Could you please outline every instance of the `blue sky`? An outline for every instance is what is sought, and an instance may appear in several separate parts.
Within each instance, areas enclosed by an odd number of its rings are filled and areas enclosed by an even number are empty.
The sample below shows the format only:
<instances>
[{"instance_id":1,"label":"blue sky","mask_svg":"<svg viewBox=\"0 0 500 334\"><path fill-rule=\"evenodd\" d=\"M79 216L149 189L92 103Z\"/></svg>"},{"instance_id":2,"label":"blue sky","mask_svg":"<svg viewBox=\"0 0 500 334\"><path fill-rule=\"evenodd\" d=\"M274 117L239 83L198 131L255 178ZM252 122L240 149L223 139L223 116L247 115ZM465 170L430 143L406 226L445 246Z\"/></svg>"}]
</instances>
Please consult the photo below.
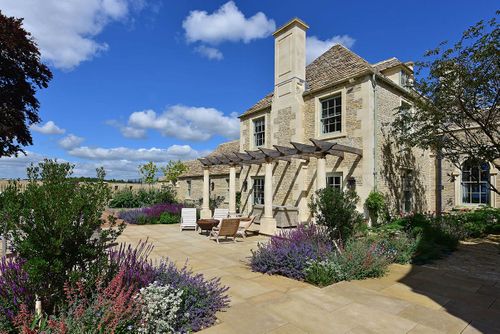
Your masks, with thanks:
<instances>
[{"instance_id":1,"label":"blue sky","mask_svg":"<svg viewBox=\"0 0 500 334\"><path fill-rule=\"evenodd\" d=\"M26 164L48 157L74 162L78 175L94 175L95 167L103 165L111 178L137 178L137 165L150 159L161 165L172 159L191 159L205 154L219 143L237 138L239 134L237 116L273 89L273 30L294 17L299 17L310 26L308 33L308 58L312 59L334 43L342 43L372 63L395 56L403 61L420 59L424 52L444 40L456 41L465 29L479 20L492 17L498 6L492 1L431 1L379 1L375 2L353 1L233 1L87 0L0 0L0 10L10 16L25 17L25 28L32 33L40 47L44 61L50 65L55 77L47 89L39 92L41 124L33 129L34 145L26 148L28 156L0 159L0 177L23 177Z\"/></svg>"}]
</instances>

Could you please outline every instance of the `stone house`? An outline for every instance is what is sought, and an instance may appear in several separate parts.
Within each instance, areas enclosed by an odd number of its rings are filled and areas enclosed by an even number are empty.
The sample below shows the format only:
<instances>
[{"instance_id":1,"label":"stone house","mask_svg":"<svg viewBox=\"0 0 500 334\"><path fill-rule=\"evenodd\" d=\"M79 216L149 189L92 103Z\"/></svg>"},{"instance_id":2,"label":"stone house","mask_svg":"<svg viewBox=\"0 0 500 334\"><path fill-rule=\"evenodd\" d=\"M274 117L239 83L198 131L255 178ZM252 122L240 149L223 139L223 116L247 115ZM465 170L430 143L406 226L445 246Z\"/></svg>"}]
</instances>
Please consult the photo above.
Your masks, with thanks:
<instances>
[{"instance_id":1,"label":"stone house","mask_svg":"<svg viewBox=\"0 0 500 334\"><path fill-rule=\"evenodd\" d=\"M389 197L393 212L403 212L435 210L436 177L435 156L429 151L400 147L390 136L389 127L396 111L401 107L412 109L411 96L407 88L413 77L413 63L392 58L373 64L341 45L336 45L306 66L305 45L307 25L299 19L293 19L275 32L275 63L274 90L240 116L240 140L222 144L212 153L203 159L187 162L189 169L179 180L179 199L203 199L202 217L209 217L208 196L223 196L228 200L221 204L227 206L232 214L236 211L236 193L240 193L239 209L242 214L257 215L262 233L274 233L276 227L292 226L313 219L307 205L316 190L329 186L343 189L350 187L355 189L360 198L357 209L364 211L363 203L373 188L383 192ZM460 178L453 184L443 184L443 194L453 199L446 198L447 208L460 204ZM488 195L489 204L500 206L494 196ZM488 175L495 176L491 170Z\"/></svg>"}]
</instances>

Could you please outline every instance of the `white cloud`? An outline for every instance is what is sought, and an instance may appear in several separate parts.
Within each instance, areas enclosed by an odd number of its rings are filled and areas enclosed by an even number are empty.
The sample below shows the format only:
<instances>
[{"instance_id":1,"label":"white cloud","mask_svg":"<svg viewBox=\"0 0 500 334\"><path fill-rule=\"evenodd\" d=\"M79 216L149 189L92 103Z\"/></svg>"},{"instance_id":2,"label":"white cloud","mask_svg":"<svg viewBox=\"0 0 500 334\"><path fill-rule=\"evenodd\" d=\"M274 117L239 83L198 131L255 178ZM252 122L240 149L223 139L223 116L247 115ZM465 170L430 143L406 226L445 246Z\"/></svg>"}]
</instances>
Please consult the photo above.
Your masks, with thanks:
<instances>
[{"instance_id":1,"label":"white cloud","mask_svg":"<svg viewBox=\"0 0 500 334\"><path fill-rule=\"evenodd\" d=\"M135 149L125 147L109 148L103 148L99 147L93 148L85 146L74 148L68 151L69 154L76 157L94 160L119 160L142 161L152 161L159 162L172 160L185 160L199 158L202 154L188 145L173 145L165 149L152 147L148 149L145 148Z\"/></svg>"},{"instance_id":2,"label":"white cloud","mask_svg":"<svg viewBox=\"0 0 500 334\"><path fill-rule=\"evenodd\" d=\"M0 0L0 7L5 15L24 18L24 27L33 35L39 46L43 59L60 69L68 70L78 66L81 62L89 60L98 54L108 49L108 44L95 39L110 22L123 20L128 17L132 9L140 9L145 5L143 0L43 0Z\"/></svg>"},{"instance_id":3,"label":"white cloud","mask_svg":"<svg viewBox=\"0 0 500 334\"><path fill-rule=\"evenodd\" d=\"M65 137L59 140L59 142L58 142L61 147L65 149L71 149L76 147L80 145L84 140L84 138L77 136L73 134L70 134Z\"/></svg>"},{"instance_id":4,"label":"white cloud","mask_svg":"<svg viewBox=\"0 0 500 334\"><path fill-rule=\"evenodd\" d=\"M336 35L329 39L321 40L314 36L307 37L306 42L306 61L308 64L315 60L318 57L331 48L333 45L340 44L350 49L355 43L355 39L347 35Z\"/></svg>"},{"instance_id":5,"label":"white cloud","mask_svg":"<svg viewBox=\"0 0 500 334\"><path fill-rule=\"evenodd\" d=\"M198 41L211 44L216 44L225 41L237 42L241 40L247 43L254 39L264 38L270 35L275 29L275 23L272 19L268 19L264 13L260 12L249 18L245 18L244 14L239 10L233 1L229 1L212 14L208 14L206 11L198 10L191 11L182 24L185 31L187 42L196 42Z\"/></svg>"},{"instance_id":6,"label":"white cloud","mask_svg":"<svg viewBox=\"0 0 500 334\"><path fill-rule=\"evenodd\" d=\"M31 130L37 132L44 134L50 135L55 134L64 134L66 130L59 127L52 121L49 121L42 125L41 126L36 124L31 126Z\"/></svg>"},{"instance_id":7,"label":"white cloud","mask_svg":"<svg viewBox=\"0 0 500 334\"><path fill-rule=\"evenodd\" d=\"M197 47L196 46L195 51L200 54L211 60L222 60L223 56L222 52L215 48L206 46L205 45L201 45Z\"/></svg>"},{"instance_id":8,"label":"white cloud","mask_svg":"<svg viewBox=\"0 0 500 334\"><path fill-rule=\"evenodd\" d=\"M217 135L230 139L234 139L239 137L239 121L235 112L227 116L215 108L193 107L181 105L174 105L166 109L163 113L159 114L150 109L142 111L134 112L129 116L127 128L141 130L153 129L159 132L164 136L172 137L184 140L200 141L207 140Z\"/></svg>"}]
</instances>

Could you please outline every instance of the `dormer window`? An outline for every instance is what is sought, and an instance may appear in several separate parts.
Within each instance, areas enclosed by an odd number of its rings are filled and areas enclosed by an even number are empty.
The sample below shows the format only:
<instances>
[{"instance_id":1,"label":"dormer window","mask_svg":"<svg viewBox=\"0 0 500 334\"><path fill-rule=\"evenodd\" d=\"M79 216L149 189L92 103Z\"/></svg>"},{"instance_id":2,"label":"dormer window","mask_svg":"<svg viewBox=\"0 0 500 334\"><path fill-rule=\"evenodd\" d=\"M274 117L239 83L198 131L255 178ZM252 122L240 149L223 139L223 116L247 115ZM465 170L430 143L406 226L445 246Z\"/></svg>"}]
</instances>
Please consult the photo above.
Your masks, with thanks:
<instances>
[{"instance_id":1,"label":"dormer window","mask_svg":"<svg viewBox=\"0 0 500 334\"><path fill-rule=\"evenodd\" d=\"M265 118L263 117L253 121L254 146L257 147L264 146L265 144Z\"/></svg>"},{"instance_id":2,"label":"dormer window","mask_svg":"<svg viewBox=\"0 0 500 334\"><path fill-rule=\"evenodd\" d=\"M321 126L321 133L326 134L338 132L342 132L342 98L341 93L330 98L321 101L321 120L320 118Z\"/></svg>"}]
</instances>

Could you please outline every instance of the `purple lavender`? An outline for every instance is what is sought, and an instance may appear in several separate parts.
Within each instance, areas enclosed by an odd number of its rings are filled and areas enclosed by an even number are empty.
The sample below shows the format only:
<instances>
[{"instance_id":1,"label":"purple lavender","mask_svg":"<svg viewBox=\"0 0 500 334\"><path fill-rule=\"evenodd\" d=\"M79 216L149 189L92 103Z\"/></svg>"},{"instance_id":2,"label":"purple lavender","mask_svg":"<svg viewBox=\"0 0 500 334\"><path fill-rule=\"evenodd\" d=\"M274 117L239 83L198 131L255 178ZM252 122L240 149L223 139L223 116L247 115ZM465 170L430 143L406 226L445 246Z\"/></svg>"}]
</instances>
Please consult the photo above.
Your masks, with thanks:
<instances>
[{"instance_id":1,"label":"purple lavender","mask_svg":"<svg viewBox=\"0 0 500 334\"><path fill-rule=\"evenodd\" d=\"M16 258L10 258L2 257L0 264L0 322L3 314L10 323L17 313L22 304L29 305L34 305L34 295L29 287L29 278L28 274L23 267L26 262L26 259Z\"/></svg>"},{"instance_id":2,"label":"purple lavender","mask_svg":"<svg viewBox=\"0 0 500 334\"><path fill-rule=\"evenodd\" d=\"M277 235L273 236L267 244L259 244L257 250L253 251L250 262L252 270L270 274L277 274L296 279L303 280L305 276L303 271L309 260L321 260L326 258L333 252L333 246L326 233L318 225L300 225L295 229L282 231Z\"/></svg>"},{"instance_id":3,"label":"purple lavender","mask_svg":"<svg viewBox=\"0 0 500 334\"><path fill-rule=\"evenodd\" d=\"M129 210L120 211L118 214L118 218L122 219L126 222L130 224L139 224L147 220L151 221L160 217L162 213L167 212L171 214L180 216L181 210L183 206L182 204L168 203L164 203L162 204L157 204L153 206L144 208Z\"/></svg>"}]
</instances>

